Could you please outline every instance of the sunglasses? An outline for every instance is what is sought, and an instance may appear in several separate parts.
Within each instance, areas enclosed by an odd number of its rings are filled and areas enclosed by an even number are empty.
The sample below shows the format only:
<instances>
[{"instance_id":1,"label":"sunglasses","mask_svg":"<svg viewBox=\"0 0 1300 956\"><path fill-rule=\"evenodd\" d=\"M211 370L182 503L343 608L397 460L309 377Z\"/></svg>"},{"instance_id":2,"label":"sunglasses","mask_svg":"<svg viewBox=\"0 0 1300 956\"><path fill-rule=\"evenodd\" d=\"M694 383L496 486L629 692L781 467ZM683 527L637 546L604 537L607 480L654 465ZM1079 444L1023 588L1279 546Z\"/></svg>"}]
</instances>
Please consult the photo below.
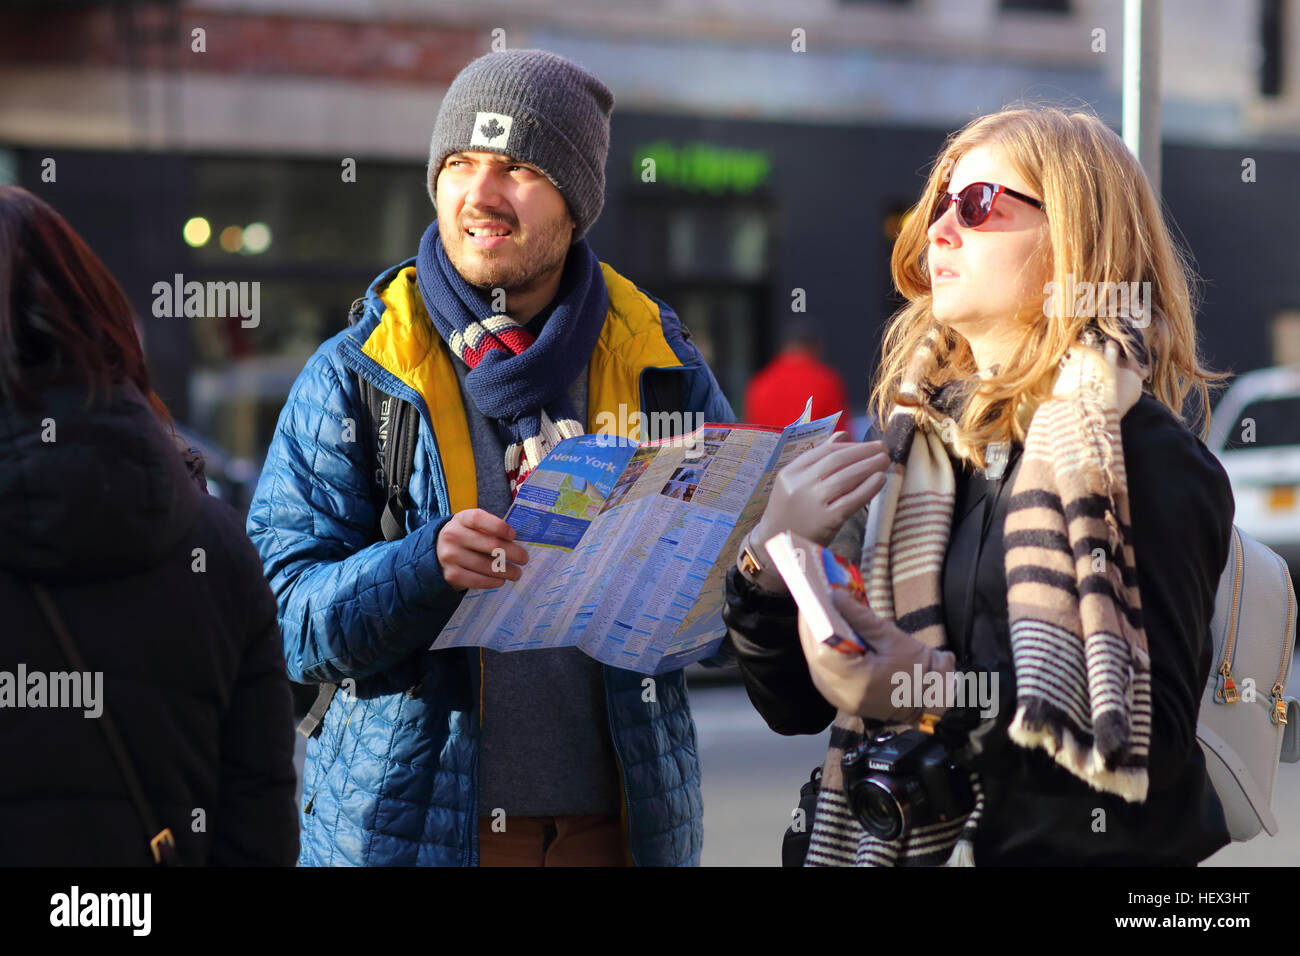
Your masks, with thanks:
<instances>
[{"instance_id":1,"label":"sunglasses","mask_svg":"<svg viewBox=\"0 0 1300 956\"><path fill-rule=\"evenodd\" d=\"M998 184L983 182L975 182L956 193L941 192L936 202L931 218L931 225L938 221L946 211L950 203L957 203L957 218L959 223L966 228L973 228L983 224L988 218L999 195L1004 193L1042 210L1045 206L1042 201Z\"/></svg>"}]
</instances>

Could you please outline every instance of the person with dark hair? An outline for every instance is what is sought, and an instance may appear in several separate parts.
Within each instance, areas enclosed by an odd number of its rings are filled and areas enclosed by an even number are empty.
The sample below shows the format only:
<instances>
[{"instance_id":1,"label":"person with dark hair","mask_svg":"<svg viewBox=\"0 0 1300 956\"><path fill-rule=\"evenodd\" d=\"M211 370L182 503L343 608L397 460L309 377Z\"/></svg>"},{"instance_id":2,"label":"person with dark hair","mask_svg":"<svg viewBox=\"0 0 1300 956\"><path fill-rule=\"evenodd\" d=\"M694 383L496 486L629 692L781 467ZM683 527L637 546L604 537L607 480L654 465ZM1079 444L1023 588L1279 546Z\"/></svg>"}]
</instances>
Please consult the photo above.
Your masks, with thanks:
<instances>
[{"instance_id":1,"label":"person with dark hair","mask_svg":"<svg viewBox=\"0 0 1300 956\"><path fill-rule=\"evenodd\" d=\"M104 264L57 212L25 189L4 185L0 190L0 599L7 621L0 643L0 766L16 771L0 774L0 865L293 865L298 848L290 698L275 619L275 602L235 511L204 492L201 459L179 446L166 407L153 391L128 300Z\"/></svg>"}]
</instances>

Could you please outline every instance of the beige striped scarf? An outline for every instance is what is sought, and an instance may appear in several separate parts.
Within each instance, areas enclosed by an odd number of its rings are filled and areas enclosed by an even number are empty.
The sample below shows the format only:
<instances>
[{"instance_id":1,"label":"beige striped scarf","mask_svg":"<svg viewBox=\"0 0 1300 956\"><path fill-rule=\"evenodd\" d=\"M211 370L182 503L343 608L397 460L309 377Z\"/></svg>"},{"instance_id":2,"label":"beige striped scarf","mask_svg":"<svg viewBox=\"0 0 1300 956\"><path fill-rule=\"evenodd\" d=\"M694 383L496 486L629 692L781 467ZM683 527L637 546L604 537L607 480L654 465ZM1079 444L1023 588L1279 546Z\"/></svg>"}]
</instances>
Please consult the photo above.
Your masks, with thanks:
<instances>
[{"instance_id":1,"label":"beige striped scarf","mask_svg":"<svg viewBox=\"0 0 1300 956\"><path fill-rule=\"evenodd\" d=\"M1016 681L1016 712L1008 734L1020 746L1041 748L1090 786L1137 803L1145 799L1151 715L1150 669L1135 568L1119 421L1140 395L1145 356L1140 339L1129 342L1127 354L1093 328L1064 357L1052 393L1035 409L1020 409L1030 420L1019 472L1011 490L1004 535L1010 638ZM911 408L895 405L887 420L886 439L890 460L885 486L870 505L860 562L872 609L930 647L946 646L940 583L955 501L955 479L945 440ZM973 774L976 807L966 818L917 828L904 841L880 841L862 829L845 800L840 762L843 753L863 741L864 720L840 711L833 724L806 865L974 865L973 836L983 810L982 787ZM935 359L936 327L912 361L899 390L919 399Z\"/></svg>"}]
</instances>

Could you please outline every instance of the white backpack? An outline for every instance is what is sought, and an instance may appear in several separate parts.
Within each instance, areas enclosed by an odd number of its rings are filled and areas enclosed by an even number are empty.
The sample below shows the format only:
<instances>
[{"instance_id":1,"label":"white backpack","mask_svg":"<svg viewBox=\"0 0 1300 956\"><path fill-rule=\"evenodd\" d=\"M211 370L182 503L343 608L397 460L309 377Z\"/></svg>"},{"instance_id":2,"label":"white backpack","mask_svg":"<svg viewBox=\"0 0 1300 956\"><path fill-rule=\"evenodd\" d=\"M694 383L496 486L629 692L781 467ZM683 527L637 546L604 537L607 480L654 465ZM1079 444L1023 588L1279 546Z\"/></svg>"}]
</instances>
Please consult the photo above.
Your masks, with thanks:
<instances>
[{"instance_id":1,"label":"white backpack","mask_svg":"<svg viewBox=\"0 0 1300 956\"><path fill-rule=\"evenodd\" d=\"M1221 801L1232 839L1240 841L1250 840L1263 829L1274 836L1278 828L1271 806L1279 761L1300 762L1300 703L1283 695L1291 668L1296 632L1296 598L1287 564L1281 557L1234 526L1228 560L1218 586L1212 620L1213 658L1210 678L1200 706L1197 736L1204 752L1208 773Z\"/></svg>"}]
</instances>

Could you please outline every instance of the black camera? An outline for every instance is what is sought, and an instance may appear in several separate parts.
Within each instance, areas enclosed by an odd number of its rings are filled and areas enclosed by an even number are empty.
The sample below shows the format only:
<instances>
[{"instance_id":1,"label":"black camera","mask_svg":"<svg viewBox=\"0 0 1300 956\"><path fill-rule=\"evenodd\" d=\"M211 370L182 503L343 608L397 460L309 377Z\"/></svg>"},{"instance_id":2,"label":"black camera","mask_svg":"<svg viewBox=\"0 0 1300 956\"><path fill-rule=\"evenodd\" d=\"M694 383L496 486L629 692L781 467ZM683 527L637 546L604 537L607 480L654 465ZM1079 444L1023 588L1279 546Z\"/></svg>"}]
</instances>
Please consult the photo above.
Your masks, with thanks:
<instances>
[{"instance_id":1,"label":"black camera","mask_svg":"<svg viewBox=\"0 0 1300 956\"><path fill-rule=\"evenodd\" d=\"M882 840L901 840L915 827L954 819L971 811L975 804L969 772L955 764L941 741L917 729L898 733L890 731L878 733L844 754L842 764L846 796L850 806L860 823L868 832Z\"/></svg>"}]
</instances>

